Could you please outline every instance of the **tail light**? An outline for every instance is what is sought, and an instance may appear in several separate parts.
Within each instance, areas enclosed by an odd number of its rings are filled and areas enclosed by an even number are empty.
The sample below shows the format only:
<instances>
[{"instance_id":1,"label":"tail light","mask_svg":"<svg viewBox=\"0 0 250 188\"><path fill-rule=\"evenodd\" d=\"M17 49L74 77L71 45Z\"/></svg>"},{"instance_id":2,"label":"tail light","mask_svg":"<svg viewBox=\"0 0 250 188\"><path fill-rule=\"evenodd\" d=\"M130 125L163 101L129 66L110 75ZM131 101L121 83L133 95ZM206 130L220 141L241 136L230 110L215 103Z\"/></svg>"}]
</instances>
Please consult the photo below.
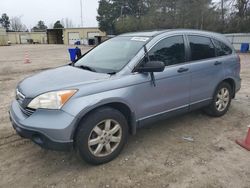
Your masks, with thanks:
<instances>
[{"instance_id":1,"label":"tail light","mask_svg":"<svg viewBox=\"0 0 250 188\"><path fill-rule=\"evenodd\" d=\"M240 74L241 68L241 59L239 55L237 55L237 60L238 64L237 69L237 73Z\"/></svg>"}]
</instances>

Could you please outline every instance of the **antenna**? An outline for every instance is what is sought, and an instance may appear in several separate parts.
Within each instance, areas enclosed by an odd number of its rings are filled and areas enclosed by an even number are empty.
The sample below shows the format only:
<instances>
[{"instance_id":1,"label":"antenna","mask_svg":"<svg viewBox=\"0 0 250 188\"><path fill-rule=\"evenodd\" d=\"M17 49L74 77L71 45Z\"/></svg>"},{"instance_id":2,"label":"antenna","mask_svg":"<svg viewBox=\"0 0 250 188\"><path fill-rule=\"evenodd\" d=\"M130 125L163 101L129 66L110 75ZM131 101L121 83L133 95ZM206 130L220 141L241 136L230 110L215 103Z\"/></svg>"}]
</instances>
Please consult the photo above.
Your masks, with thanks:
<instances>
[{"instance_id":1,"label":"antenna","mask_svg":"<svg viewBox=\"0 0 250 188\"><path fill-rule=\"evenodd\" d=\"M80 9L81 13L81 27L83 27L83 18L82 5L82 0L80 0L80 7L81 11Z\"/></svg>"}]
</instances>

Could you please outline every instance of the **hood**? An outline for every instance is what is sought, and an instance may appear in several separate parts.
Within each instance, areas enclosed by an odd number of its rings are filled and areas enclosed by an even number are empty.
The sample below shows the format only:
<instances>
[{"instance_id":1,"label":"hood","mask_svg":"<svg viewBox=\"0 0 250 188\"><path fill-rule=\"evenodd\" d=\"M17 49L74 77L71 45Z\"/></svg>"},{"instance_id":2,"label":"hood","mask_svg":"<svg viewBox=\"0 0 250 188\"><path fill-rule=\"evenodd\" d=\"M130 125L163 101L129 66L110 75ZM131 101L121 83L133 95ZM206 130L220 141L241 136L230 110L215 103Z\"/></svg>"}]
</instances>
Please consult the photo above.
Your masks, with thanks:
<instances>
[{"instance_id":1,"label":"hood","mask_svg":"<svg viewBox=\"0 0 250 188\"><path fill-rule=\"evenodd\" d=\"M24 94L27 98L31 98L36 97L36 96L46 92L64 89L77 89L77 87L76 86L84 84L88 84L101 81L110 78L110 75L101 73L97 73L70 66L65 66L57 68L48 70L47 70L29 77L20 82L18 88L20 92Z\"/></svg>"}]
</instances>

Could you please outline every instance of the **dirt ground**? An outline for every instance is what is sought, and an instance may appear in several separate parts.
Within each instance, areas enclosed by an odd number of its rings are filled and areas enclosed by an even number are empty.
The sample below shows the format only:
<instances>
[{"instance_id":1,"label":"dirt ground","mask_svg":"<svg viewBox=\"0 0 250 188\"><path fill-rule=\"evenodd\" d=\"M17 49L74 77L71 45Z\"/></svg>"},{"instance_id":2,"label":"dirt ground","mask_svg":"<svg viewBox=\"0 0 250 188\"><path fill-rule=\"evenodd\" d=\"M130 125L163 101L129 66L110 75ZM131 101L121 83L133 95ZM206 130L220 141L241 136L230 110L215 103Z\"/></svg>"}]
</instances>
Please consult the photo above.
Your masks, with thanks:
<instances>
[{"instance_id":1,"label":"dirt ground","mask_svg":"<svg viewBox=\"0 0 250 188\"><path fill-rule=\"evenodd\" d=\"M130 136L128 143L119 157L107 164L99 166L91 166L83 162L72 152L57 152L44 150L30 141L21 138L16 134L11 126L8 116L9 103L14 99L14 91L18 82L22 79L41 70L65 64L69 59L67 50L68 46L60 45L16 45L12 46L0 47L0 172L0 187L84 187L88 188L95 187L103 187L107 188L118 187L187 187L198 188L203 187L250 188L250 153L236 144L234 139L245 138L247 127L250 123L250 55L241 55L242 71L241 75L243 80L241 90L237 95L228 113L220 118L212 118L205 115L199 110L180 117L160 122L150 127L139 130L136 136ZM25 55L26 51L32 64L24 64ZM183 137L192 137L193 141L184 140Z\"/></svg>"}]
</instances>

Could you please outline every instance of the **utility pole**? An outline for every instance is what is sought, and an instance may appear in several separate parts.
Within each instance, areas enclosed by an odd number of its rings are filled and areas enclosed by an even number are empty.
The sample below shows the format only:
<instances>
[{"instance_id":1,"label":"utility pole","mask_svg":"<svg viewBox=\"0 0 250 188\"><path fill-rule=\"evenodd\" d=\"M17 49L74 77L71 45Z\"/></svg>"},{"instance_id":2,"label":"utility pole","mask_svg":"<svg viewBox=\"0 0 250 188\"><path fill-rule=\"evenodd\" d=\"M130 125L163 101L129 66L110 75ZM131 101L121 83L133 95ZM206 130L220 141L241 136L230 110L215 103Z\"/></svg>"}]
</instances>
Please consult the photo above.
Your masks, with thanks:
<instances>
[{"instance_id":1,"label":"utility pole","mask_svg":"<svg viewBox=\"0 0 250 188\"><path fill-rule=\"evenodd\" d=\"M222 32L224 32L224 25L225 21L224 18L225 20L224 13L224 0L221 0L221 11L222 25Z\"/></svg>"},{"instance_id":2,"label":"utility pole","mask_svg":"<svg viewBox=\"0 0 250 188\"><path fill-rule=\"evenodd\" d=\"M82 5L82 0L80 0L80 4L81 14L81 27L83 27L83 18Z\"/></svg>"},{"instance_id":3,"label":"utility pole","mask_svg":"<svg viewBox=\"0 0 250 188\"><path fill-rule=\"evenodd\" d=\"M121 7L120 16L122 20L122 25L124 23L123 14L123 10L124 6L122 5Z\"/></svg>"}]
</instances>

